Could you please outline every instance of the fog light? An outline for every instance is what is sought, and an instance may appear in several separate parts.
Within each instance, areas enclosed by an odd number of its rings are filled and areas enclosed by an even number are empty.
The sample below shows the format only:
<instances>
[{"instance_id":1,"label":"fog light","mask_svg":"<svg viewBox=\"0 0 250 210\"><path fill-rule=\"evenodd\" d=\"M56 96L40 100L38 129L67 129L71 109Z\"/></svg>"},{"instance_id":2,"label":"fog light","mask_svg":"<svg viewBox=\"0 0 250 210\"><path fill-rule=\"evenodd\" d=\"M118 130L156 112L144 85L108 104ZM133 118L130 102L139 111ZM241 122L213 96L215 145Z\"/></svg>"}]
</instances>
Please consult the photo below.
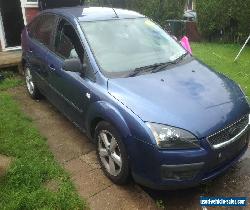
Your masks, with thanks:
<instances>
[{"instance_id":1,"label":"fog light","mask_svg":"<svg viewBox=\"0 0 250 210\"><path fill-rule=\"evenodd\" d=\"M172 180L190 180L195 178L195 177L199 172L204 164L205 163L195 163L193 164L172 165L162 165L161 168L161 176L163 179Z\"/></svg>"}]
</instances>

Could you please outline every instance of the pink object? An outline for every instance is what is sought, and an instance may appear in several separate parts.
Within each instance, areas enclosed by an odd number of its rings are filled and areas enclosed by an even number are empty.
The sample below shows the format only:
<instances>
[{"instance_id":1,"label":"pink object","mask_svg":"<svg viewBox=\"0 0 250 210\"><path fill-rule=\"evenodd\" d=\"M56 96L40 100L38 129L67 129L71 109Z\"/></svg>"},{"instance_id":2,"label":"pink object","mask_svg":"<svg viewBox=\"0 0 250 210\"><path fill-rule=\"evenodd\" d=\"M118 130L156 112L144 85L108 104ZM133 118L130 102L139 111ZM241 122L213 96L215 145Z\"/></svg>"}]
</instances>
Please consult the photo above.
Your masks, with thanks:
<instances>
[{"instance_id":1,"label":"pink object","mask_svg":"<svg viewBox=\"0 0 250 210\"><path fill-rule=\"evenodd\" d=\"M188 37L184 36L181 40L181 45L191 54L192 54L192 50L190 45Z\"/></svg>"}]
</instances>

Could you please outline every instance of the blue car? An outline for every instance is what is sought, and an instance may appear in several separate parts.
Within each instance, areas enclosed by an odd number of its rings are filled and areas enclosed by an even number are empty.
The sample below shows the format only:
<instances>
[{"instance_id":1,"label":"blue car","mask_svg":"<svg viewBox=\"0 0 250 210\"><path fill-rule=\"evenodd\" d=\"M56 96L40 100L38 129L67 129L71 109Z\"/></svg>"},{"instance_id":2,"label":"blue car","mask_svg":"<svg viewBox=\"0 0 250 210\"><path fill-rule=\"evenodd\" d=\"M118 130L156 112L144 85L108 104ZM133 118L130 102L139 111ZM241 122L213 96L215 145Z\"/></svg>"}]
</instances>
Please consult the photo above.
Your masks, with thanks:
<instances>
[{"instance_id":1,"label":"blue car","mask_svg":"<svg viewBox=\"0 0 250 210\"><path fill-rule=\"evenodd\" d=\"M192 56L169 35L155 23L148 18L135 12L126 10L101 7L76 7L51 9L41 12L22 32L23 63L28 92L33 99L37 99L43 95L96 144L97 156L102 169L108 178L117 184L125 184L131 177L139 184L156 189L173 189L191 187L216 177L237 162L247 150L249 142L249 116L250 108L246 97L240 87L228 77L213 70Z\"/></svg>"}]
</instances>

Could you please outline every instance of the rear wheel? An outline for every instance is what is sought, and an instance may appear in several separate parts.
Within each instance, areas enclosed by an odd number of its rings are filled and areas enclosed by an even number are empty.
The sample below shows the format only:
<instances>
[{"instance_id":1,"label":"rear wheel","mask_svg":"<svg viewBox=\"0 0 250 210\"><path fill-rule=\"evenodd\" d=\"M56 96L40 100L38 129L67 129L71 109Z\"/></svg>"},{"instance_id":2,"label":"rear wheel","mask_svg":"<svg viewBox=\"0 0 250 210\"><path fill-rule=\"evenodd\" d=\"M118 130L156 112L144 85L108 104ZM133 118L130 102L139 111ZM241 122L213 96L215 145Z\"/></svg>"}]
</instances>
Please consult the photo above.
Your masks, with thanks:
<instances>
[{"instance_id":1,"label":"rear wheel","mask_svg":"<svg viewBox=\"0 0 250 210\"><path fill-rule=\"evenodd\" d=\"M124 184L128 182L129 178L129 170L128 157L123 142L122 142L119 134L114 127L110 124L106 122L100 122L96 128L95 133L95 137L97 144L97 156L103 171L104 171L105 175L115 183L118 184Z\"/></svg>"},{"instance_id":2,"label":"rear wheel","mask_svg":"<svg viewBox=\"0 0 250 210\"><path fill-rule=\"evenodd\" d=\"M24 67L24 71L26 83L26 85L29 95L34 99L40 99L41 97L41 95L36 85L33 80L33 78L31 74L30 68L26 65Z\"/></svg>"}]
</instances>

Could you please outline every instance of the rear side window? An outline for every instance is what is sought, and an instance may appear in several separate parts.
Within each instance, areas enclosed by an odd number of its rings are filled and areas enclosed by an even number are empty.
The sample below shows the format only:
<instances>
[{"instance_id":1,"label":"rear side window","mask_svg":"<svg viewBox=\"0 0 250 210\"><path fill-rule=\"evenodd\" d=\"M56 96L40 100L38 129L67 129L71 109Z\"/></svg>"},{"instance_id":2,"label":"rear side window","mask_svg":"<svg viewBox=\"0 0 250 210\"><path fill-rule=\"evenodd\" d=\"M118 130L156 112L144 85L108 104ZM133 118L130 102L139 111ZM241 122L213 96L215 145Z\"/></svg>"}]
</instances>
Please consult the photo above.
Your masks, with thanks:
<instances>
[{"instance_id":1,"label":"rear side window","mask_svg":"<svg viewBox=\"0 0 250 210\"><path fill-rule=\"evenodd\" d=\"M53 33L56 26L57 18L55 15L49 14L45 14L47 15L43 15L35 20L35 22L31 24L29 28L30 36L35 39L42 44L49 48L53 38Z\"/></svg>"},{"instance_id":2,"label":"rear side window","mask_svg":"<svg viewBox=\"0 0 250 210\"><path fill-rule=\"evenodd\" d=\"M36 37L35 36L37 24L39 23L40 18L37 18L35 19L29 24L27 28L29 33L29 36L32 38Z\"/></svg>"}]
</instances>

